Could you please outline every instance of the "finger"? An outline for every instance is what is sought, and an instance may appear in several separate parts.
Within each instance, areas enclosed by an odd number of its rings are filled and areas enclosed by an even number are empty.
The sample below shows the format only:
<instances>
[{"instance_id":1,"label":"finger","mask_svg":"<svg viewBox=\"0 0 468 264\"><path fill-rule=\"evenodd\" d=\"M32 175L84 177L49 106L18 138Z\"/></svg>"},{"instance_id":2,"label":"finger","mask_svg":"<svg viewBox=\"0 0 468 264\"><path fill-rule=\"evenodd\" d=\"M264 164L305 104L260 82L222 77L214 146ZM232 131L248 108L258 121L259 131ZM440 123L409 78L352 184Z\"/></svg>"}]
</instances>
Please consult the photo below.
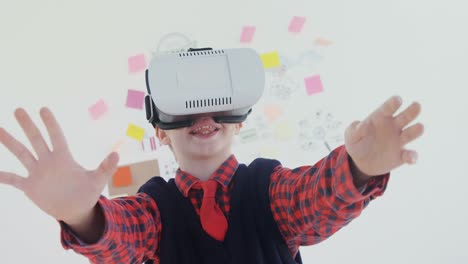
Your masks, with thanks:
<instances>
[{"instance_id":1,"label":"finger","mask_svg":"<svg viewBox=\"0 0 468 264\"><path fill-rule=\"evenodd\" d=\"M0 128L0 141L9 151L15 155L18 159L25 167L29 172L34 164L35 164L36 160L32 153L21 143L11 136L7 131L2 128Z\"/></svg>"},{"instance_id":2,"label":"finger","mask_svg":"<svg viewBox=\"0 0 468 264\"><path fill-rule=\"evenodd\" d=\"M346 137L348 142L350 143L354 143L359 141L360 140L367 134L368 130L368 123L365 119L365 121L355 121L346 129L345 133L345 137Z\"/></svg>"},{"instance_id":3,"label":"finger","mask_svg":"<svg viewBox=\"0 0 468 264\"><path fill-rule=\"evenodd\" d=\"M20 125L25 133L37 155L39 157L50 151L44 139L36 125L33 122L29 116L24 109L20 108L15 111L15 116Z\"/></svg>"},{"instance_id":4,"label":"finger","mask_svg":"<svg viewBox=\"0 0 468 264\"><path fill-rule=\"evenodd\" d=\"M394 118L396 124L399 128L403 128L413 121L419 114L421 110L421 106L418 102L414 102Z\"/></svg>"},{"instance_id":5,"label":"finger","mask_svg":"<svg viewBox=\"0 0 468 264\"><path fill-rule=\"evenodd\" d=\"M61 128L55 117L52 112L47 108L45 107L40 110L40 115L45 125L49 135L51 141L52 147L54 151L68 151L68 146L65 137Z\"/></svg>"},{"instance_id":6,"label":"finger","mask_svg":"<svg viewBox=\"0 0 468 264\"><path fill-rule=\"evenodd\" d=\"M400 136L401 146L405 145L414 140L422 135L424 131L424 127L421 123L417 123L403 130Z\"/></svg>"},{"instance_id":7,"label":"finger","mask_svg":"<svg viewBox=\"0 0 468 264\"><path fill-rule=\"evenodd\" d=\"M18 189L22 190L22 187L25 180L26 179L16 174L7 172L0 172L0 183L6 184L14 187Z\"/></svg>"},{"instance_id":8,"label":"finger","mask_svg":"<svg viewBox=\"0 0 468 264\"><path fill-rule=\"evenodd\" d=\"M116 152L112 152L101 163L97 169L96 172L98 175L107 178L113 175L117 169L118 159L119 161L119 156Z\"/></svg>"},{"instance_id":9,"label":"finger","mask_svg":"<svg viewBox=\"0 0 468 264\"><path fill-rule=\"evenodd\" d=\"M401 155L403 162L404 162L408 164L415 164L418 158L418 155L416 151L410 150L403 150Z\"/></svg>"},{"instance_id":10,"label":"finger","mask_svg":"<svg viewBox=\"0 0 468 264\"><path fill-rule=\"evenodd\" d=\"M400 107L402 103L402 100L400 96L392 96L392 97L386 100L378 110L381 113L385 116L393 116L393 115Z\"/></svg>"}]
</instances>

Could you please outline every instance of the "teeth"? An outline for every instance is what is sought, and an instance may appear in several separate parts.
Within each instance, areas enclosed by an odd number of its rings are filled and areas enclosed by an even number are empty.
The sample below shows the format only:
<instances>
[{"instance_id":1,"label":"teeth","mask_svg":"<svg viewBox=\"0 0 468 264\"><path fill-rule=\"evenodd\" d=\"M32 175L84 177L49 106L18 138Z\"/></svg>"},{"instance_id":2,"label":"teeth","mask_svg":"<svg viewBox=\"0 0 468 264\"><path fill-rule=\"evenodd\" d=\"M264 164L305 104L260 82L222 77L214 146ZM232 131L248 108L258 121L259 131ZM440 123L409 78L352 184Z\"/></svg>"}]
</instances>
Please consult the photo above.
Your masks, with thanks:
<instances>
[{"instance_id":1,"label":"teeth","mask_svg":"<svg viewBox=\"0 0 468 264\"><path fill-rule=\"evenodd\" d=\"M192 133L197 133L202 130L205 130L200 133L204 134L208 134L212 132L212 131L216 129L214 126L208 125L204 125L206 126L202 126L197 128L192 131Z\"/></svg>"}]
</instances>

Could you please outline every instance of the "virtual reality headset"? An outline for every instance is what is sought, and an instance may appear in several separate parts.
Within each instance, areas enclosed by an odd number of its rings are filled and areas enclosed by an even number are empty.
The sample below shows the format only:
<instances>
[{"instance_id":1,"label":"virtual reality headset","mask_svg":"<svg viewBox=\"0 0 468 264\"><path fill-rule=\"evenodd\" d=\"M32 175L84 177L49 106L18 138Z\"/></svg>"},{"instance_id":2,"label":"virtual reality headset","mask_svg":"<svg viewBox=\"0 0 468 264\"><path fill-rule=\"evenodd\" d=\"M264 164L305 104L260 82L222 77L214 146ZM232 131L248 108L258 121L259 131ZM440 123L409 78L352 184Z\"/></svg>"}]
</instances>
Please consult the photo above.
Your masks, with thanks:
<instances>
[{"instance_id":1,"label":"virtual reality headset","mask_svg":"<svg viewBox=\"0 0 468 264\"><path fill-rule=\"evenodd\" d=\"M201 49L190 49L185 52L170 54L164 54L156 56L151 60L145 74L148 95L145 98L146 118L154 126L166 130L192 126L197 117L209 114L218 123L242 123L252 111L252 106L259 100L263 93L265 82L265 71L260 57L254 49L246 48L215 50L208 48Z\"/></svg>"}]
</instances>

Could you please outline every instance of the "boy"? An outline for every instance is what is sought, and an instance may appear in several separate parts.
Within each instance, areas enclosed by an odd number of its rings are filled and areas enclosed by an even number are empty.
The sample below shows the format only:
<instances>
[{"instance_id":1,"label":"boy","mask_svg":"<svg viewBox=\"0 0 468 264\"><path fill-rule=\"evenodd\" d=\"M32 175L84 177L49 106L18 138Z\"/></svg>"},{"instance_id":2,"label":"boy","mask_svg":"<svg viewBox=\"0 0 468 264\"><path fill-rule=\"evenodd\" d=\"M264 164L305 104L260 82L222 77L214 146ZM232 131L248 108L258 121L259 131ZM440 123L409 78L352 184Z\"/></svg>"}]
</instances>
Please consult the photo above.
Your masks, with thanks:
<instances>
[{"instance_id":1,"label":"boy","mask_svg":"<svg viewBox=\"0 0 468 264\"><path fill-rule=\"evenodd\" d=\"M391 170L405 163L414 164L417 152L404 149L405 145L423 134L423 126L419 123L407 127L420 113L420 105L415 102L399 114L394 115L403 102L396 96L389 99L361 122L353 122L345 131L345 145L339 147L313 166L304 166L292 170L282 167L277 161L260 159L254 161L249 167L238 163L231 151L231 143L234 135L238 134L242 124L215 123L209 114L200 116L192 126L166 131L156 127L156 132L161 142L170 146L180 166L174 181L170 184L153 179L142 187L138 195L110 200L100 195L102 190L117 168L118 155L112 152L96 170L87 171L74 161L59 125L48 108L41 109L40 114L50 136L52 149L48 147L38 129L23 109L17 109L14 114L31 143L37 157L7 132L0 127L0 142L16 156L29 172L29 177L25 178L6 172L0 172L0 182L11 185L21 190L43 211L60 221L62 229L62 242L65 248L71 248L89 258L92 263L205 263L301 263L299 246L315 244L327 238L360 214L370 201L384 192Z\"/></svg>"}]
</instances>

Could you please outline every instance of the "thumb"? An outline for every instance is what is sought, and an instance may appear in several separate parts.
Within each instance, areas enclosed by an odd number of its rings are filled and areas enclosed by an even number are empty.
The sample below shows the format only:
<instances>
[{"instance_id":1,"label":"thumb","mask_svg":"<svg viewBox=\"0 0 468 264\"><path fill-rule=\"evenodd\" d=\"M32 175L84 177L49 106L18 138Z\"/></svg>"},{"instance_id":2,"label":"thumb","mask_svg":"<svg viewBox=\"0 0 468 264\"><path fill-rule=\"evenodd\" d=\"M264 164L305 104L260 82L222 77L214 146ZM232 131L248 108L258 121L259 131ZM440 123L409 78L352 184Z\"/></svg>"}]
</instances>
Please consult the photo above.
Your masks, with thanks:
<instances>
[{"instance_id":1,"label":"thumb","mask_svg":"<svg viewBox=\"0 0 468 264\"><path fill-rule=\"evenodd\" d=\"M115 173L117 169L117 165L119 160L119 156L117 152L112 152L103 160L99 166L96 171L96 173L102 177L103 177L107 178L111 176Z\"/></svg>"},{"instance_id":2,"label":"thumb","mask_svg":"<svg viewBox=\"0 0 468 264\"><path fill-rule=\"evenodd\" d=\"M367 133L368 127L368 123L365 119L364 121L355 121L349 125L345 132L345 138L348 143L355 143L362 139Z\"/></svg>"}]
</instances>

